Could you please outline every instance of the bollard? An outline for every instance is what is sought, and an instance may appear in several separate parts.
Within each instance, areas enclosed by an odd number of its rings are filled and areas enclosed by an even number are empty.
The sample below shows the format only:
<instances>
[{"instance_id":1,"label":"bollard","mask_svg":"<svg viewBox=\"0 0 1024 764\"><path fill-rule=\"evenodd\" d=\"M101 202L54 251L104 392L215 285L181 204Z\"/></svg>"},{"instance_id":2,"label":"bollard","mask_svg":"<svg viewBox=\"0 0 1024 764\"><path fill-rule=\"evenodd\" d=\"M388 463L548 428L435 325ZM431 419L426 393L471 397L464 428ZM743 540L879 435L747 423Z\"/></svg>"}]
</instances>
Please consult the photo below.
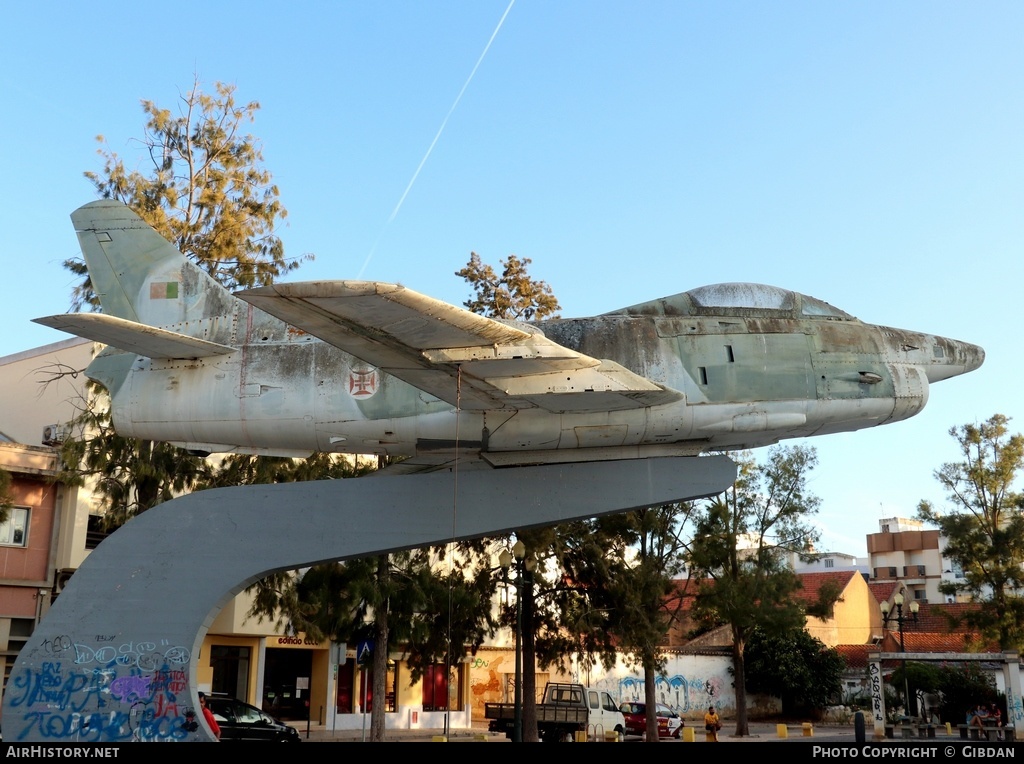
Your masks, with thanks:
<instances>
[{"instance_id":1,"label":"bollard","mask_svg":"<svg viewBox=\"0 0 1024 764\"><path fill-rule=\"evenodd\" d=\"M813 726L810 722L806 722L802 724L802 731L803 737L813 737Z\"/></svg>"},{"instance_id":2,"label":"bollard","mask_svg":"<svg viewBox=\"0 0 1024 764\"><path fill-rule=\"evenodd\" d=\"M865 717L863 711L858 710L855 714L854 719L854 723L855 739L857 744L864 744L866 740Z\"/></svg>"},{"instance_id":3,"label":"bollard","mask_svg":"<svg viewBox=\"0 0 1024 764\"><path fill-rule=\"evenodd\" d=\"M781 739L788 739L788 729L786 724L781 724L777 724L777 737Z\"/></svg>"},{"instance_id":4,"label":"bollard","mask_svg":"<svg viewBox=\"0 0 1024 764\"><path fill-rule=\"evenodd\" d=\"M695 727L684 727L682 730L682 738L683 742L691 743L695 742Z\"/></svg>"}]
</instances>

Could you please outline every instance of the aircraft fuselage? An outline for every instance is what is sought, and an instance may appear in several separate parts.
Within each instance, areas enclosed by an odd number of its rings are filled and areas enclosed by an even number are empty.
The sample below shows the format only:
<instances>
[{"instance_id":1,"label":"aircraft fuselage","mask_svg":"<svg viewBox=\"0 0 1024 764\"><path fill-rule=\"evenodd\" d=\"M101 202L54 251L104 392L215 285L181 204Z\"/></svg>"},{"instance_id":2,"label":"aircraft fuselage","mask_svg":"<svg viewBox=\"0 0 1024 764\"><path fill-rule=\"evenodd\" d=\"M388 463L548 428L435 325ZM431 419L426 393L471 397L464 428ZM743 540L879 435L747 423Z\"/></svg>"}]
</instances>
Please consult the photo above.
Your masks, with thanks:
<instances>
[{"instance_id":1,"label":"aircraft fuselage","mask_svg":"<svg viewBox=\"0 0 1024 764\"><path fill-rule=\"evenodd\" d=\"M612 315L536 323L549 339L593 357L612 359L635 373L685 394L685 399L659 406L595 412L553 412L536 407L462 411L250 306L239 305L237 319L225 322L213 339L239 347L233 354L192 360L159 360L111 351L94 363L91 374L103 380L102 367L131 365L122 385L112 391L114 425L121 434L175 442L197 451L229 450L280 453L320 451L404 456L459 448L484 451L497 463L556 461L569 457L535 452L599 448L617 456L683 453L762 446L784 439L860 429L905 419L919 412L927 402L929 383L976 367L982 358L975 346L936 336L869 325L854 319L765 317L733 314L689 316Z\"/></svg>"},{"instance_id":2,"label":"aircraft fuselage","mask_svg":"<svg viewBox=\"0 0 1024 764\"><path fill-rule=\"evenodd\" d=\"M526 324L482 317L395 284L360 281L322 281L267 285L232 295L121 202L99 199L71 215L103 313L53 316L36 320L107 344L86 372L109 390L113 425L121 435L176 443L196 452L230 451L301 456L314 451L416 457L428 469L463 454L499 465L679 455L768 445L783 439L854 430L906 419L925 407L930 384L978 368L985 357L981 347L937 336L866 324L821 300L778 287L741 283L706 286L593 317Z\"/></svg>"}]
</instances>

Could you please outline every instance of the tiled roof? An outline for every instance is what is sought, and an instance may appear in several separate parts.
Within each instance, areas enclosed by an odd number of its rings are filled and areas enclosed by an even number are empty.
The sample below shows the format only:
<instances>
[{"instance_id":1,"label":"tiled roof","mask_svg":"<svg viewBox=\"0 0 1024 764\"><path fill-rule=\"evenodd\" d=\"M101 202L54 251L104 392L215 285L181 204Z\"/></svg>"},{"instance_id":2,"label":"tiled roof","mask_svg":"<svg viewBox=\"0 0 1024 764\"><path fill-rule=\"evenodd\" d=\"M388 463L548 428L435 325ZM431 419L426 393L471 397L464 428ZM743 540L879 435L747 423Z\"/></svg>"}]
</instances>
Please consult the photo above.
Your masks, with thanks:
<instances>
[{"instance_id":1,"label":"tiled roof","mask_svg":"<svg viewBox=\"0 0 1024 764\"><path fill-rule=\"evenodd\" d=\"M903 643L907 652L961 652L980 649L998 651L997 645L980 643L978 634L968 627L957 622L965 613L976 611L982 606L978 603L922 603L915 619L904 605ZM890 651L899 651L899 630L895 620L890 620L885 629L886 643L884 649Z\"/></svg>"},{"instance_id":2,"label":"tiled roof","mask_svg":"<svg viewBox=\"0 0 1024 764\"><path fill-rule=\"evenodd\" d=\"M962 618L965 613L980 610L981 603L927 603L921 605L917 616L917 620L913 627L920 631L927 632L952 632L961 630L956 621Z\"/></svg>"},{"instance_id":3,"label":"tiled roof","mask_svg":"<svg viewBox=\"0 0 1024 764\"><path fill-rule=\"evenodd\" d=\"M902 588L902 582L896 582L882 583L876 582L869 582L868 586L871 592L874 596L877 602L886 601L890 599L897 589Z\"/></svg>"},{"instance_id":4,"label":"tiled roof","mask_svg":"<svg viewBox=\"0 0 1024 764\"><path fill-rule=\"evenodd\" d=\"M803 603L815 603L818 599L821 588L827 583L832 583L836 585L840 592L844 591L853 579L861 574L856 571L831 571L827 572L798 573L802 587L794 593L794 597Z\"/></svg>"},{"instance_id":5,"label":"tiled roof","mask_svg":"<svg viewBox=\"0 0 1024 764\"><path fill-rule=\"evenodd\" d=\"M810 603L817 601L821 587L830 582L836 584L841 592L846 588L855 577L861 574L857 571L829 571L825 572L798 573L797 576L802 586L792 595L801 602ZM667 598L667 602L674 603L681 598L683 602L683 610L688 611L692 606L692 602L701 586L714 584L714 579L676 579L674 590Z\"/></svg>"},{"instance_id":6,"label":"tiled roof","mask_svg":"<svg viewBox=\"0 0 1024 764\"><path fill-rule=\"evenodd\" d=\"M867 668L867 655L871 651L880 649L872 644L862 644L860 645L836 645L835 650L846 659L847 668Z\"/></svg>"},{"instance_id":7,"label":"tiled roof","mask_svg":"<svg viewBox=\"0 0 1024 764\"><path fill-rule=\"evenodd\" d=\"M914 632L904 631L904 644L906 652L968 652L977 636L976 634L962 632L958 633ZM897 646L899 639L898 635L894 634ZM976 650L977 645L973 645Z\"/></svg>"},{"instance_id":8,"label":"tiled roof","mask_svg":"<svg viewBox=\"0 0 1024 764\"><path fill-rule=\"evenodd\" d=\"M973 640L976 635L967 633L905 632L904 637L905 651L909 653L952 653L977 651L979 647ZM866 668L868 654L872 652L900 653L898 633L887 632L882 644L852 644L836 645L835 649L846 659L848 669ZM995 646L985 646L986 651L998 651Z\"/></svg>"},{"instance_id":9,"label":"tiled roof","mask_svg":"<svg viewBox=\"0 0 1024 764\"><path fill-rule=\"evenodd\" d=\"M710 585L714 583L712 578L705 579L675 579L672 592L666 598L666 605L674 611L678 606L681 613L689 613L692 609L696 594L701 587L706 584Z\"/></svg>"}]
</instances>

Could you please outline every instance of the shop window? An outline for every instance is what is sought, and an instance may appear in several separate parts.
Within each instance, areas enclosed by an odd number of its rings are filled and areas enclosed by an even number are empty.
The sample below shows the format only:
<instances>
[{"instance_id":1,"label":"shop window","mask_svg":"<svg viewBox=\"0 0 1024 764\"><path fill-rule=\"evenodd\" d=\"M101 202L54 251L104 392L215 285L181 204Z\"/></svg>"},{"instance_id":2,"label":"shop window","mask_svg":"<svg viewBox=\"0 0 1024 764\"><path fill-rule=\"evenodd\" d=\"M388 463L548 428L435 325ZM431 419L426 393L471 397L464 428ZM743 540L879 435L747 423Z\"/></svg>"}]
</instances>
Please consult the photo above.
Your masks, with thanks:
<instances>
[{"instance_id":1,"label":"shop window","mask_svg":"<svg viewBox=\"0 0 1024 764\"><path fill-rule=\"evenodd\" d=\"M250 662L250 648L238 646L212 645L210 653L210 664L212 668L212 692L234 698L247 700Z\"/></svg>"},{"instance_id":2,"label":"shop window","mask_svg":"<svg viewBox=\"0 0 1024 764\"><path fill-rule=\"evenodd\" d=\"M336 711L339 713L354 713L354 699L353 695L354 685L354 678L353 674L354 666L354 662L350 660L343 664L338 666Z\"/></svg>"},{"instance_id":3,"label":"shop window","mask_svg":"<svg viewBox=\"0 0 1024 764\"><path fill-rule=\"evenodd\" d=\"M424 711L456 711L461 710L463 704L462 691L462 678L463 664L452 666L450 677L444 664L436 664L426 668L422 678L422 702Z\"/></svg>"},{"instance_id":4,"label":"shop window","mask_svg":"<svg viewBox=\"0 0 1024 764\"><path fill-rule=\"evenodd\" d=\"M364 712L371 712L373 708L373 672L371 667L361 667L351 662L339 667L337 699L337 713L354 713L357 706L362 706L365 698ZM385 684L385 713L394 713L396 709L397 666L394 661L389 661ZM359 678L355 679L352 673L357 673ZM357 689L358 694L354 696L353 689Z\"/></svg>"}]
</instances>

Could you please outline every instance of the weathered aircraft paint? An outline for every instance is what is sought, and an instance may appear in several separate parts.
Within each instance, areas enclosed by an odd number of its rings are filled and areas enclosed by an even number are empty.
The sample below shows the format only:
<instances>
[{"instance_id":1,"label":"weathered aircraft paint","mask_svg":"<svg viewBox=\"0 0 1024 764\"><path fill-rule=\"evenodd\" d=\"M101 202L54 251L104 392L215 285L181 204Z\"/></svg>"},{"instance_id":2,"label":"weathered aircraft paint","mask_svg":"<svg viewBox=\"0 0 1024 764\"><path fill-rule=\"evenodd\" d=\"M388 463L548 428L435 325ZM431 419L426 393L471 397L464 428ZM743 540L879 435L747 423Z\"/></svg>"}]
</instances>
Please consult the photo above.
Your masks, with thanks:
<instances>
[{"instance_id":1,"label":"weathered aircraft paint","mask_svg":"<svg viewBox=\"0 0 1024 764\"><path fill-rule=\"evenodd\" d=\"M761 446L785 439L854 430L906 419L925 407L930 384L980 367L985 353L977 346L929 334L866 324L820 300L785 289L746 283L713 285L593 317L526 324L485 318L392 284L346 281L281 284L230 294L122 204L104 199L85 205L71 215L104 313L53 316L38 321L109 345L87 371L111 392L114 427L122 434L177 443L191 450L305 455L313 451L385 454L410 458L405 470L440 466L454 458L482 459L496 466L678 455Z\"/></svg>"},{"instance_id":2,"label":"weathered aircraft paint","mask_svg":"<svg viewBox=\"0 0 1024 764\"><path fill-rule=\"evenodd\" d=\"M196 712L196 657L208 625L228 597L267 572L681 500L720 493L735 479L734 465L724 457L667 459L711 450L764 445L785 438L856 429L906 418L925 406L929 383L972 370L984 361L981 348L940 337L867 325L819 301L783 289L745 284L708 287L592 318L529 325L487 319L394 285L343 281L281 285L230 295L122 204L100 200L72 214L103 313L56 316L40 321L109 345L87 371L110 391L114 425L122 434L175 442L193 450L305 454L314 450L410 456L398 466L406 470L437 468L456 457L497 466L573 462L455 475L442 473L385 482L331 481L204 491L163 504L122 528L89 557L19 655L4 697L4 734L18 741L203 740L211 736ZM373 523L357 512L336 510L371 506ZM204 572L204 587L189 586L197 569ZM279 513L286 497L294 512Z\"/></svg>"}]
</instances>

